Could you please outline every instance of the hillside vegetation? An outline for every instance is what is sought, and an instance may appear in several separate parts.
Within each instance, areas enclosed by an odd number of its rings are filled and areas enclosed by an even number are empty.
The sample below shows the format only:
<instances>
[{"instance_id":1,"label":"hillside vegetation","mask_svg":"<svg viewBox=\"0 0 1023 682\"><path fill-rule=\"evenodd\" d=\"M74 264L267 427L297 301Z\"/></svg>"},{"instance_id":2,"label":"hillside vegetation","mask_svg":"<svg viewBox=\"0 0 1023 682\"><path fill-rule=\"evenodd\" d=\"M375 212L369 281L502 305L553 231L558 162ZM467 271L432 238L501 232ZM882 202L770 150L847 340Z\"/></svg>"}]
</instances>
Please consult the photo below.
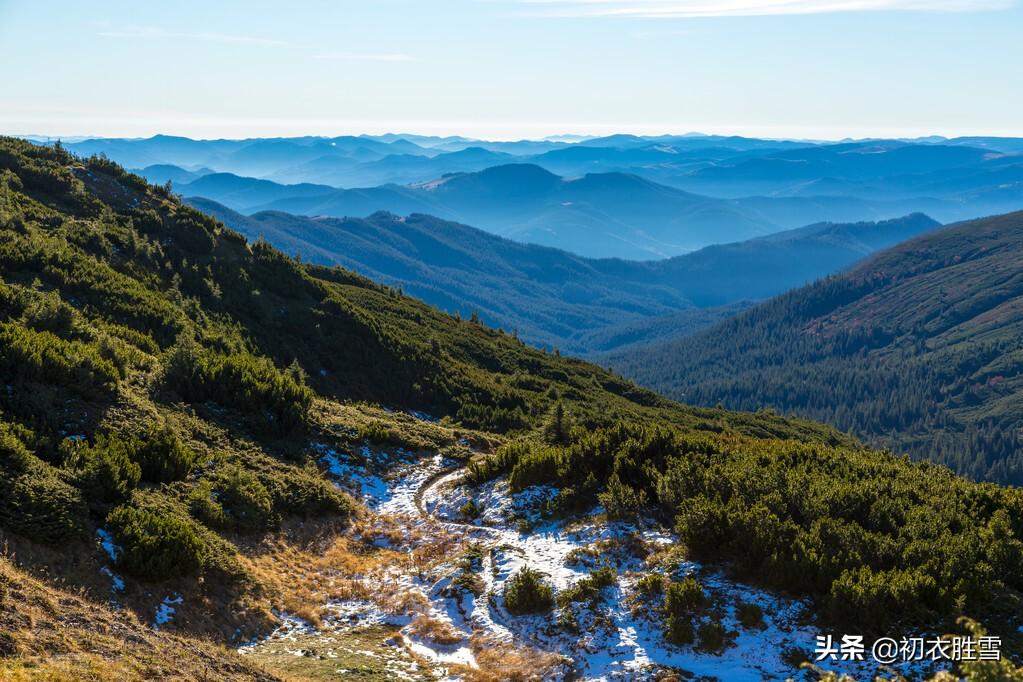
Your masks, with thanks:
<instances>
[{"instance_id":1,"label":"hillside vegetation","mask_svg":"<svg viewBox=\"0 0 1023 682\"><path fill-rule=\"evenodd\" d=\"M971 483L936 465L918 464L866 450L787 441L770 441L618 424L592 431L565 427L549 429L541 440L515 442L469 467L475 483L506 473L513 493L535 485L552 485L560 490L549 506L555 515L587 510L598 502L610 517L629 518L652 504L674 522L681 541L694 557L714 562L726 561L737 575L792 593L812 596L823 619L879 632L966 614L1011 612L1010 623L1018 619L1019 590L1023 589L1023 494L1019 490Z\"/></svg>"},{"instance_id":2,"label":"hillside vegetation","mask_svg":"<svg viewBox=\"0 0 1023 682\"><path fill-rule=\"evenodd\" d=\"M625 353L611 359L612 364L642 383L686 402L749 410L766 407L827 422L883 446L946 465L973 478L1023 485L1023 450L1020 437L1023 394L1023 212L964 223L928 234L879 254L853 270L781 296L691 338Z\"/></svg>"},{"instance_id":3,"label":"hillside vegetation","mask_svg":"<svg viewBox=\"0 0 1023 682\"><path fill-rule=\"evenodd\" d=\"M179 632L181 646L193 647L196 634L233 645L268 631L285 609L311 618L334 593L321 568L340 580L391 551L357 527L365 511L327 476L324 451L358 452L365 443L403 447L410 457L438 454L468 461L477 480L508 473L513 489L547 481L560 487L550 513L572 514L597 501L612 515L652 513L677 525L690 550L752 576L759 561L765 583L814 596L823 618L878 627L971 615L1007 636L1017 626L1023 506L1018 491L956 479L945 470L874 452L827 426L777 415L683 407L593 365L530 348L510 335L446 314L348 271L302 263L261 242L252 242L103 158L79 159L62 150L0 138L0 465L0 525L4 547L3 581L82 592L73 611L87 630L110 620L110 631L130 644L117 653L106 638L99 643L96 680L133 679L120 666L132 663L138 620ZM3 641L6 668L15 671L67 653L67 642L36 637L23 619ZM190 649L179 671L144 669L147 676L169 680L200 665L207 648ZM226 658L210 676L259 678ZM160 638L153 655L170 659L175 643ZM85 607L112 599L125 613ZM44 618L44 614L19 609L17 618ZM17 587L0 597L16 599L28 588ZM427 411L439 421L407 414L404 410Z\"/></svg>"},{"instance_id":4,"label":"hillside vegetation","mask_svg":"<svg viewBox=\"0 0 1023 682\"><path fill-rule=\"evenodd\" d=\"M342 399L424 410L457 423L462 431L522 432L539 424L556 400L567 402L584 423L600 424L614 418L665 421L694 427L734 429L752 434L838 440L841 436L813 423L682 408L592 365L531 349L511 336L442 313L344 270L304 265L259 242L249 245L241 236L102 158L81 161L63 151L4 138L0 143L0 365L5 379L0 397L0 524L20 557L101 592L104 555L94 539L101 528L120 549L114 566L131 580L164 582L169 590L188 591L193 628L218 636L265 626L270 617L264 585L251 579L238 559L237 538L272 532L294 519L335 519L343 526L354 504L323 477L309 444L315 439L346 448L366 437L388 439L401 430L400 419L338 417ZM130 585L123 601L144 611L155 609L153 593ZM411 447L453 448L459 432L448 428Z\"/></svg>"}]
</instances>

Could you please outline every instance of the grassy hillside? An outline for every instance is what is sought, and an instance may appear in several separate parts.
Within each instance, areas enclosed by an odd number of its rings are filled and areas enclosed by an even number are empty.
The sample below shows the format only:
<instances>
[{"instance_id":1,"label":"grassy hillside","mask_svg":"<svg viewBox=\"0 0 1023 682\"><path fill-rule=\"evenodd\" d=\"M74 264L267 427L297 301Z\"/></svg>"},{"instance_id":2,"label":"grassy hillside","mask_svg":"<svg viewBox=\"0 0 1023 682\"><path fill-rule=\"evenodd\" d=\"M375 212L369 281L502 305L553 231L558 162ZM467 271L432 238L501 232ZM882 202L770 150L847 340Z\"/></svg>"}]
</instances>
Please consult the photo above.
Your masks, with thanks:
<instances>
[{"instance_id":1,"label":"grassy hillside","mask_svg":"<svg viewBox=\"0 0 1023 682\"><path fill-rule=\"evenodd\" d=\"M864 448L829 427L773 415L682 407L592 365L539 351L470 320L460 320L344 270L304 264L242 236L110 163L3 138L0 142L0 358L0 535L5 548L0 599L19 601L1 665L19 674L48 660L93 666L98 680L189 676L218 645L199 644L196 636L234 645L271 629L282 610L314 620L340 581L406 557L380 544L362 522L370 512L338 489L326 475L323 448L357 454L363 444L468 460L479 479L508 472L514 487L547 481L560 486L553 513L575 513L588 501L599 501L612 513L649 513L676 522L694 551L748 573L738 549L764 560L769 584L805 592L818 600L821 616L879 625L975 615L992 624L1018 626L1003 605L1018 604L1023 507L1017 491L973 483ZM59 588L77 595L67 611L76 619L67 639L48 639L26 625L60 618L21 596ZM209 674L218 679L262 679L227 656ZM177 632L180 640L138 634L140 622ZM795 566L815 581L795 586L779 578ZM845 597L865 606L861 614L831 609ZM103 633L90 644L71 642L80 630ZM137 646L156 650L134 671ZM441 419L436 422L407 414L402 409L424 410ZM375 668L366 679L386 679L387 671Z\"/></svg>"},{"instance_id":2,"label":"grassy hillside","mask_svg":"<svg viewBox=\"0 0 1023 682\"><path fill-rule=\"evenodd\" d=\"M16 568L5 558L0 558L0 678L9 682L44 680L48 682L143 682L156 679L189 682L198 680L280 682L278 678L223 647L209 642L158 632L132 616L98 603L72 591L55 587Z\"/></svg>"},{"instance_id":3,"label":"grassy hillside","mask_svg":"<svg viewBox=\"0 0 1023 682\"><path fill-rule=\"evenodd\" d=\"M1023 484L1023 457L1019 432L1023 419L1023 268L1023 212L964 223L917 238L874 257L852 271L780 297L694 337L617 356L612 362L627 374L678 399L697 404L721 404L732 409L757 409L763 406L828 422L884 446L947 465L974 478Z\"/></svg>"}]
</instances>

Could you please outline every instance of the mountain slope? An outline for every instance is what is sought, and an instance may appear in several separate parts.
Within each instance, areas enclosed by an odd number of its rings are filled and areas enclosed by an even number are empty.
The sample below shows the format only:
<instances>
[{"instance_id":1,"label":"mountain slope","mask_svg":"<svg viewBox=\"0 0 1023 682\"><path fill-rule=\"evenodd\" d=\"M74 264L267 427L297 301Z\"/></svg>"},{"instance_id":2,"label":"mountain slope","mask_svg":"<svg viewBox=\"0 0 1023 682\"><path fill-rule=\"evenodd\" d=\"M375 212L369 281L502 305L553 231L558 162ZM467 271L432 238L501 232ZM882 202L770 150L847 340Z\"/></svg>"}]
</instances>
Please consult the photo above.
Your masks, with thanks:
<instances>
[{"instance_id":1,"label":"mountain slope","mask_svg":"<svg viewBox=\"0 0 1023 682\"><path fill-rule=\"evenodd\" d=\"M282 186L271 181L238 176L230 173L209 173L193 179L188 182L174 183L174 190L213 198L218 201L238 207L241 211L284 198L307 198L328 195L336 190L332 186L315 184L303 184Z\"/></svg>"},{"instance_id":2,"label":"mountain slope","mask_svg":"<svg viewBox=\"0 0 1023 682\"><path fill-rule=\"evenodd\" d=\"M820 223L743 242L710 246L693 253L651 264L660 281L669 282L687 292L694 304L700 307L718 306L742 300L764 299L844 269L867 255L937 228L939 223L922 214L912 214L901 218L877 222L841 223Z\"/></svg>"},{"instance_id":3,"label":"mountain slope","mask_svg":"<svg viewBox=\"0 0 1023 682\"><path fill-rule=\"evenodd\" d=\"M644 262L588 259L555 249L513 242L476 229L415 213L406 218L377 213L364 219L304 218L276 212L262 212L246 217L208 200L193 198L188 201L251 239L262 237L288 253L298 254L310 262L347 267L373 279L396 287L430 304L468 317L475 311L486 324L518 332L523 339L577 353L611 349L614 338L634 342L659 338L689 324L705 325L728 313L695 310L766 298L841 269L869 253L937 226L922 215L877 224L815 225L761 240L712 247L664 261Z\"/></svg>"},{"instance_id":4,"label":"mountain slope","mask_svg":"<svg viewBox=\"0 0 1023 682\"><path fill-rule=\"evenodd\" d=\"M279 682L279 678L266 672L224 647L157 631L130 615L64 589L56 588L14 567L6 557L0 557L0 628L3 654L0 658L0 678L14 682L45 679L50 682L79 682L86 679L101 682L144 682L150 680L190 680L213 679L234 682Z\"/></svg>"},{"instance_id":5,"label":"mountain slope","mask_svg":"<svg viewBox=\"0 0 1023 682\"><path fill-rule=\"evenodd\" d=\"M943 463L973 477L1023 484L1020 430L1023 416L1023 212L946 227L883 252L849 272L784 295L694 337L617 356L611 362L631 376L674 397L698 404L721 404L736 409L755 409L764 406L825 421L901 452Z\"/></svg>"},{"instance_id":6,"label":"mountain slope","mask_svg":"<svg viewBox=\"0 0 1023 682\"><path fill-rule=\"evenodd\" d=\"M176 185L192 182L203 176L215 172L207 168L190 171L172 164L155 164L133 172L145 178L151 183L161 185L171 182Z\"/></svg>"},{"instance_id":7,"label":"mountain slope","mask_svg":"<svg viewBox=\"0 0 1023 682\"><path fill-rule=\"evenodd\" d=\"M403 218L379 212L364 219L307 218L276 212L262 212L247 217L202 199L190 199L191 204L221 219L225 224L253 239L262 237L284 251L300 255L306 261L330 265L339 265L395 287L432 305L468 318L475 312L485 324L516 332L531 343L559 346L564 350L580 350L577 338L590 331L615 325L626 319L644 319L691 307L684 294L656 281L644 281L650 270L637 262L622 272L605 272L605 264L546 247L513 242L473 228L420 214Z\"/></svg>"}]
</instances>

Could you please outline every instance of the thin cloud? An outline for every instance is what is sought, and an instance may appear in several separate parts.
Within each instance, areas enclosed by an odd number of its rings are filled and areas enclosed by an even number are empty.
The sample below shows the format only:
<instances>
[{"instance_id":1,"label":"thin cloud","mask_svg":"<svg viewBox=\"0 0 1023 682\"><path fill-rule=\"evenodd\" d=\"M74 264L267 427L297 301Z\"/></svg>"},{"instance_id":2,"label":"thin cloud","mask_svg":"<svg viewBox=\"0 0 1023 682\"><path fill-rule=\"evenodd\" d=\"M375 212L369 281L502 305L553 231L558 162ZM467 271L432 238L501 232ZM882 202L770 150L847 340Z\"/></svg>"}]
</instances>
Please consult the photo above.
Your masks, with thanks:
<instances>
[{"instance_id":1,"label":"thin cloud","mask_svg":"<svg viewBox=\"0 0 1023 682\"><path fill-rule=\"evenodd\" d=\"M414 61L413 57L407 54L401 53L378 53L364 52L331 51L327 52L322 52L315 55L316 59L331 61L353 61L376 62L405 62Z\"/></svg>"},{"instance_id":2,"label":"thin cloud","mask_svg":"<svg viewBox=\"0 0 1023 682\"><path fill-rule=\"evenodd\" d=\"M100 31L99 35L105 37L136 39L165 39L199 41L225 44L263 46L275 46L284 45L282 41L267 38L244 35L209 32L174 32L154 27L136 26L125 26Z\"/></svg>"},{"instance_id":3,"label":"thin cloud","mask_svg":"<svg viewBox=\"0 0 1023 682\"><path fill-rule=\"evenodd\" d=\"M1013 7L1015 0L517 0L522 4L534 7L533 15L557 17L625 17L648 18L681 18L810 14L846 12L897 11L941 12L958 12L1004 10Z\"/></svg>"}]
</instances>

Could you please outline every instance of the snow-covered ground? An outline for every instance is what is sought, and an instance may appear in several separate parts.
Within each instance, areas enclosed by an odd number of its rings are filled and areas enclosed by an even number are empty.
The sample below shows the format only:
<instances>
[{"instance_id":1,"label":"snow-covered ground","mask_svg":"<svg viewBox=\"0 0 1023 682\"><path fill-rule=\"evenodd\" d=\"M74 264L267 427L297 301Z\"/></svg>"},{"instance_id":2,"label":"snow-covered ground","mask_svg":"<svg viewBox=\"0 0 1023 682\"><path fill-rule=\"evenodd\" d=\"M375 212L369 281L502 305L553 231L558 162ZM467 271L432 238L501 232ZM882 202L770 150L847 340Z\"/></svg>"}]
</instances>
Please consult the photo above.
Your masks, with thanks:
<instances>
[{"instance_id":1,"label":"snow-covered ground","mask_svg":"<svg viewBox=\"0 0 1023 682\"><path fill-rule=\"evenodd\" d=\"M647 519L634 523L607 522L599 508L575 521L544 521L539 507L558 493L554 488L537 487L512 495L503 479L472 489L460 483L462 471L438 455L417 456L404 451L376 452L367 447L348 455L314 445L337 484L359 496L373 513L404 529L402 549L413 550L416 543L443 533L458 539L455 549L415 575L390 576L402 589L421 596L418 607L397 613L370 600L329 603L323 633L385 625L401 627L401 642L409 656L432 665L438 674L458 676L458 670L477 667L489 648L501 646L544 653L554 663L544 673L549 680L571 671L583 680L649 680L656 670L671 669L693 676L738 682L788 679L798 674L785 654L796 650L812 654L817 634L807 603L736 582L721 573L671 552L676 537ZM653 570L673 579L693 573L713 599L713 614L730 634L730 645L717 654L666 643L657 598L645 598L636 587L637 579ZM525 565L542 573L557 592L564 591L605 563L614 567L618 584L604 590L599 602L570 604L579 627L575 634L557 623L557 612L541 616L512 616L505 608L502 596L505 582ZM764 614L760 626L744 627L736 614L739 602L758 605ZM316 631L311 625L287 618L271 640ZM864 664L844 663L827 666L869 680L877 670ZM468 501L473 501L476 518L464 519ZM261 645L255 642L242 649L250 652Z\"/></svg>"}]
</instances>

